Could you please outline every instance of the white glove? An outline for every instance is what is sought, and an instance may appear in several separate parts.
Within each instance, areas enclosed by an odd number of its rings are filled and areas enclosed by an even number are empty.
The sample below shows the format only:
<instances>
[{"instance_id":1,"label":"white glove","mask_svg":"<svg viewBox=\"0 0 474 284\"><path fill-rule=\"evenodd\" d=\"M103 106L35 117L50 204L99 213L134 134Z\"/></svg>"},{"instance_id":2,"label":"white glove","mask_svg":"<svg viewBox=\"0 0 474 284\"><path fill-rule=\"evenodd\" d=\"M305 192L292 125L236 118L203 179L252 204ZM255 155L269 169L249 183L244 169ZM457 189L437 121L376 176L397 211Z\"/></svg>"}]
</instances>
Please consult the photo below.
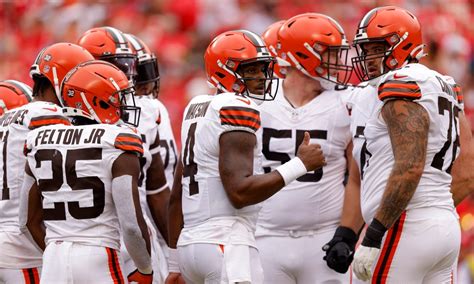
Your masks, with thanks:
<instances>
[{"instance_id":1,"label":"white glove","mask_svg":"<svg viewBox=\"0 0 474 284\"><path fill-rule=\"evenodd\" d=\"M373 247L368 247L361 245L357 249L354 256L354 260L352 264L353 270L357 278L363 281L369 281L372 276L372 269L379 253L380 249Z\"/></svg>"}]
</instances>

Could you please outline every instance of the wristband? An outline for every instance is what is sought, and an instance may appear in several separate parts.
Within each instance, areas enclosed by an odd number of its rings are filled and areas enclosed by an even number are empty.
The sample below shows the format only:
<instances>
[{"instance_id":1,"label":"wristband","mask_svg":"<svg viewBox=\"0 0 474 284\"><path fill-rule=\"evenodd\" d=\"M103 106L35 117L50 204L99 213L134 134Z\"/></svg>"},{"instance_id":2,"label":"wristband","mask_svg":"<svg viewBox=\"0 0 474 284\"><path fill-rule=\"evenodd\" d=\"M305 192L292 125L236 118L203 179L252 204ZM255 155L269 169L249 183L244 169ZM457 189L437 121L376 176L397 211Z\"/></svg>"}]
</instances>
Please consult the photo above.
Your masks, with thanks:
<instances>
[{"instance_id":1,"label":"wristband","mask_svg":"<svg viewBox=\"0 0 474 284\"><path fill-rule=\"evenodd\" d=\"M338 237L342 239L344 241L350 246L353 251L358 240L358 237L356 233L351 229L347 227L341 226L339 226L336 230L334 236L334 237Z\"/></svg>"},{"instance_id":2,"label":"wristband","mask_svg":"<svg viewBox=\"0 0 474 284\"><path fill-rule=\"evenodd\" d=\"M307 173L307 171L306 167L302 161L299 157L296 157L280 166L278 166L275 170L279 172L279 173L282 177L284 181L285 185L287 185L301 176Z\"/></svg>"},{"instance_id":3,"label":"wristband","mask_svg":"<svg viewBox=\"0 0 474 284\"><path fill-rule=\"evenodd\" d=\"M169 186L167 182L163 185L163 186L157 189L151 190L146 190L146 195L151 195L156 194L161 192L167 188Z\"/></svg>"},{"instance_id":4,"label":"wristband","mask_svg":"<svg viewBox=\"0 0 474 284\"><path fill-rule=\"evenodd\" d=\"M374 218L371 223L369 227L367 228L366 232L362 245L368 247L375 247L380 249L382 240L384 236L387 229L384 225Z\"/></svg>"},{"instance_id":5,"label":"wristband","mask_svg":"<svg viewBox=\"0 0 474 284\"><path fill-rule=\"evenodd\" d=\"M168 262L168 271L171 272L176 273L180 273L179 262L178 257L178 253L177 249L169 248L168 248L169 253Z\"/></svg>"}]
</instances>

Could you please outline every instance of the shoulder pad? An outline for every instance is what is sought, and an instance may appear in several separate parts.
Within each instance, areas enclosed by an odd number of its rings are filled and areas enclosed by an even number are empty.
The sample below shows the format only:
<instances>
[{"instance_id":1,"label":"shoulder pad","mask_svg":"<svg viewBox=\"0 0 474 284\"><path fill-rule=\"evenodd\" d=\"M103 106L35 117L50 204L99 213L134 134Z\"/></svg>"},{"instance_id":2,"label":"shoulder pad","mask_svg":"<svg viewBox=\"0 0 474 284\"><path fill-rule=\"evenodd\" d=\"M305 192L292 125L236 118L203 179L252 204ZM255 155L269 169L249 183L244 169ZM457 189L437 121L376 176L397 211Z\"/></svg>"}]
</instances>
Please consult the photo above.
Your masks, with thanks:
<instances>
[{"instance_id":1,"label":"shoulder pad","mask_svg":"<svg viewBox=\"0 0 474 284\"><path fill-rule=\"evenodd\" d=\"M34 102L29 104L28 111L25 121L26 125L29 129L33 129L44 126L58 124L71 125L70 121L67 117L63 115L63 109L55 104L44 102Z\"/></svg>"},{"instance_id":2,"label":"shoulder pad","mask_svg":"<svg viewBox=\"0 0 474 284\"><path fill-rule=\"evenodd\" d=\"M221 94L217 96L224 95L218 99L218 103L215 106L218 111L221 125L225 125L244 129L248 131L255 132L261 127L260 113L257 109L257 106L251 99L236 95L228 93L230 94Z\"/></svg>"},{"instance_id":3,"label":"shoulder pad","mask_svg":"<svg viewBox=\"0 0 474 284\"><path fill-rule=\"evenodd\" d=\"M427 80L431 77L432 70L421 64L409 64L405 66L405 67L391 71L384 75L379 83L382 84L387 81L391 80L406 81L423 82Z\"/></svg>"},{"instance_id":4,"label":"shoulder pad","mask_svg":"<svg viewBox=\"0 0 474 284\"><path fill-rule=\"evenodd\" d=\"M124 129L119 129L119 130L114 142L114 147L121 150L134 153L140 156L143 155L144 151L141 138L138 133L130 128L121 126Z\"/></svg>"}]
</instances>

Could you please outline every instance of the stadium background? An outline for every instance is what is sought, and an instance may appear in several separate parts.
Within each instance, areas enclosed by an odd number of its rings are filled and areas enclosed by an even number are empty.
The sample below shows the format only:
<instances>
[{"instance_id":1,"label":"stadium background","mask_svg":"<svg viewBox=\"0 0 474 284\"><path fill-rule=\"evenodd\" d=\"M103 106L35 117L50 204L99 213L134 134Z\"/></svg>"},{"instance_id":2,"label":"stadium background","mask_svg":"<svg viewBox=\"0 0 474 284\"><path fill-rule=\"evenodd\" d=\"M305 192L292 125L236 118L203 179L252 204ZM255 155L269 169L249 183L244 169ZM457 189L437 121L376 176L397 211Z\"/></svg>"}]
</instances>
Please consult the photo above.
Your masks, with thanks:
<instances>
[{"instance_id":1,"label":"stadium background","mask_svg":"<svg viewBox=\"0 0 474 284\"><path fill-rule=\"evenodd\" d=\"M161 82L160 99L168 107L178 144L182 110L192 96L210 92L206 83L203 68L203 53L212 37L226 30L244 28L261 34L269 24L305 12L320 12L333 17L341 23L349 39L353 38L358 22L366 12L377 6L392 4L406 8L413 12L420 20L428 54L423 63L442 73L450 75L463 87L466 111L474 131L474 24L474 0L395 0L391 1L357 0L310 1L306 0L106 0L99 1L82 0L0 0L0 79L16 79L32 85L28 70L37 54L43 47L56 42L76 42L82 33L91 27L107 25L116 27L125 32L135 34L147 43L156 54L160 64ZM460 262L460 283L474 283L474 196L459 206L463 235Z\"/></svg>"}]
</instances>

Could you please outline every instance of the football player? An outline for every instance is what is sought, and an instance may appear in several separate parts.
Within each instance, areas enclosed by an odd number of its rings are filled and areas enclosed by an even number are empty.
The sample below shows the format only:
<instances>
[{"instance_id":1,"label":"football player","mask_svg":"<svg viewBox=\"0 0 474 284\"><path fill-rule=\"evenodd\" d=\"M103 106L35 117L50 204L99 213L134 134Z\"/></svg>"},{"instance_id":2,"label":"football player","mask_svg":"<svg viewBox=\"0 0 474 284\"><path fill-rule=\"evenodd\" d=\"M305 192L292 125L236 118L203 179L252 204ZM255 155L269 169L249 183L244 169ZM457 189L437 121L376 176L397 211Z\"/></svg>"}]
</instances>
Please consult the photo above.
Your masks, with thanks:
<instances>
[{"instance_id":1,"label":"football player","mask_svg":"<svg viewBox=\"0 0 474 284\"><path fill-rule=\"evenodd\" d=\"M141 109L141 115L138 129L144 139L144 146L149 149L142 171L145 175L143 183L143 192L146 192L146 198L142 204L143 209L152 222L147 222L150 228L152 244L152 259L156 274L154 280L163 282L168 274L166 258L167 254L167 230L166 226L167 208L170 191L168 185L173 177L174 167L176 163L176 149L167 111L163 104L156 99L159 89L160 79L157 58L143 41L134 35L124 34L137 57L137 74L134 78L136 89L135 101ZM160 112L164 107L165 113Z\"/></svg>"},{"instance_id":2,"label":"football player","mask_svg":"<svg viewBox=\"0 0 474 284\"><path fill-rule=\"evenodd\" d=\"M203 95L193 98L185 109L182 127L182 163L178 164L170 200L169 217L170 244L172 248L178 247L179 269L187 283L229 283L240 282L263 283L263 276L254 234L257 216L261 203L297 178L324 165L325 161L320 146L316 144L310 144L310 134L305 132L296 157L266 174L261 173L261 119L258 103L275 98L271 87L275 59L270 54L260 36L245 30L227 31L213 39L204 55L206 72L210 83L218 90L216 95ZM174 252L170 252L170 259L174 258Z\"/></svg>"},{"instance_id":3,"label":"football player","mask_svg":"<svg viewBox=\"0 0 474 284\"><path fill-rule=\"evenodd\" d=\"M349 103L351 110L351 131L353 139L353 162L350 166L356 169L348 183L359 184L364 175L364 168L367 158L371 156L366 150L367 145L364 134L364 130L368 120L382 103L377 96L377 85L383 72L382 58L376 55L386 51L387 45L382 42L370 42L363 45L365 56L372 59L367 61L364 66L360 65L355 69L359 78L363 81L353 92ZM338 271L346 271L351 263L354 249L357 239L352 238L362 229L363 221L360 209L360 188L357 186L345 191L345 199L340 228L329 243L324 248L327 252L326 259L329 267ZM473 191L473 174L467 169L472 168L473 154L472 138L469 126L462 112L459 112L459 118L460 132L459 136L461 147L459 156L453 165L451 173L453 178L451 191L453 195L454 205L458 204L466 195ZM354 63L361 62L359 57Z\"/></svg>"},{"instance_id":4,"label":"football player","mask_svg":"<svg viewBox=\"0 0 474 284\"><path fill-rule=\"evenodd\" d=\"M82 46L92 54L95 59L103 60L111 63L116 66L124 72L131 81L136 75L136 65L137 59L129 43L122 32L115 28L106 26L104 27L98 27L90 29L83 34L78 41L78 45Z\"/></svg>"},{"instance_id":5,"label":"football player","mask_svg":"<svg viewBox=\"0 0 474 284\"><path fill-rule=\"evenodd\" d=\"M20 223L30 231L35 241L44 251L41 283L124 283L119 256L120 238L121 234L137 269L128 276L128 280L140 283L152 283L152 274L149 237L140 207L137 186L140 168L138 158L143 152L142 142L134 129L121 123L127 122L126 112L138 111L138 107L126 105L125 94L133 92L133 87L123 72L112 64L102 61L90 61L79 65L70 71L62 84L61 90L66 112L76 126L48 126L28 133L25 149L27 160L20 209Z\"/></svg>"},{"instance_id":6,"label":"football player","mask_svg":"<svg viewBox=\"0 0 474 284\"><path fill-rule=\"evenodd\" d=\"M87 51L76 45L68 43L57 43L43 49L38 55L29 73L34 82L32 94L33 98L32 102L10 110L1 117L0 129L2 153L2 170L0 177L3 187L0 204L0 282L11 283L38 283L42 256L42 252L34 243L28 233L20 232L18 221L20 192L23 179L25 160L23 152L26 134L33 129L52 124L70 124L69 120L63 115L58 92L60 83L68 71L82 62L94 59ZM11 82L2 84L14 92L18 102L27 102L28 87L20 83L16 84ZM2 100L9 109L10 102L6 100Z\"/></svg>"},{"instance_id":7,"label":"football player","mask_svg":"<svg viewBox=\"0 0 474 284\"><path fill-rule=\"evenodd\" d=\"M32 101L32 91L31 87L24 83L19 81L13 80L4 80L0 82L0 117L9 110L19 107L28 103Z\"/></svg>"},{"instance_id":8,"label":"football player","mask_svg":"<svg viewBox=\"0 0 474 284\"><path fill-rule=\"evenodd\" d=\"M263 39L271 55L276 58L277 62L274 67L274 72L276 76L280 79L284 79L286 75L286 71L285 67L290 65L289 63L281 59L278 55L278 50L280 49L280 45L278 37L278 32L281 27L285 22L285 20L281 20L276 22L272 24L266 29L262 35L262 39Z\"/></svg>"},{"instance_id":9,"label":"football player","mask_svg":"<svg viewBox=\"0 0 474 284\"><path fill-rule=\"evenodd\" d=\"M389 6L372 9L361 21L354 41L358 54L353 60L359 76L365 80L374 80L379 101L375 103L362 134L366 141L363 148L364 164L360 165L362 184L360 200L363 218L369 226L361 245L355 253L353 267L356 276L363 281L371 279L376 283L452 283L459 250L460 230L450 190L452 165L458 154L459 142L459 115L463 109L458 100L457 88L452 78L440 74L418 63L424 55L420 24L414 15L402 8Z\"/></svg>"},{"instance_id":10,"label":"football player","mask_svg":"<svg viewBox=\"0 0 474 284\"><path fill-rule=\"evenodd\" d=\"M264 202L258 218L256 234L258 248L262 261L265 283L350 283L350 275L337 273L329 269L323 260L323 252L321 248L334 233L339 222L344 194L344 178L347 166L346 155L351 152L349 127L350 117L340 94L348 90L336 88L337 84L347 84L352 68L348 63L347 53L350 48L341 26L332 18L322 14L306 13L291 18L284 22L278 31L279 48L276 53L291 65L285 68L286 76L282 83L282 91L273 102L264 102L260 109L263 133L264 171L269 172L279 166L295 157L305 132L309 132L314 142L320 144L325 154L327 165L314 171L309 172L286 185L283 189Z\"/></svg>"}]
</instances>

